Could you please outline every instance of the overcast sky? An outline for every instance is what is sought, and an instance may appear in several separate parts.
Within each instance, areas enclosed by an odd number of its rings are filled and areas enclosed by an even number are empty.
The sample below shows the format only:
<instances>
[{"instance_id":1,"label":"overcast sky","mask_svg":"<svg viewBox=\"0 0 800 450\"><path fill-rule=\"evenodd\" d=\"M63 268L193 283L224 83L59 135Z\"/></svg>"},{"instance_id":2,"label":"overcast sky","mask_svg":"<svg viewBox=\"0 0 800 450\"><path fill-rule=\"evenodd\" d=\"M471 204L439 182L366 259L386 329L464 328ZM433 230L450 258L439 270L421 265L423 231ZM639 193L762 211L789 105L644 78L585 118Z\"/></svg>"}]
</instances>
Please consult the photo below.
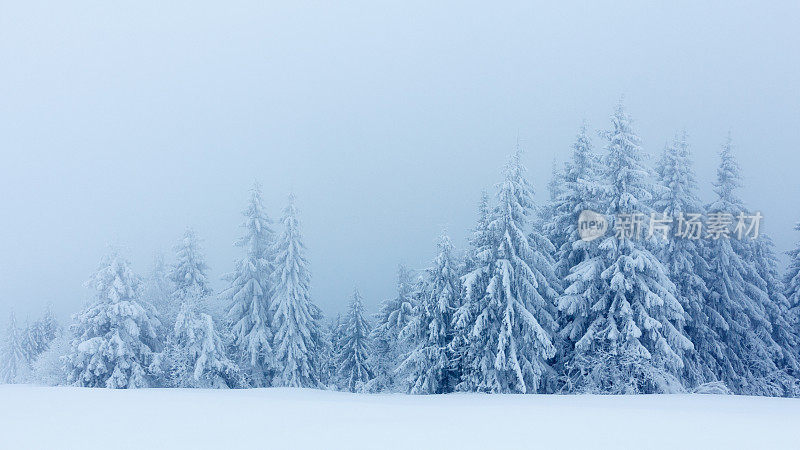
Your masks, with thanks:
<instances>
[{"instance_id":1,"label":"overcast sky","mask_svg":"<svg viewBox=\"0 0 800 450\"><path fill-rule=\"evenodd\" d=\"M249 187L255 179L264 184L266 207L276 219L290 191L296 193L313 272L312 297L328 313L343 311L354 284L360 288L371 311L393 291L399 261L421 269L435 256L436 237L445 227L460 247L474 221L480 190L493 186L518 132L527 151L525 160L539 200L544 200L553 159L565 160L579 124L585 119L593 130L608 127L615 104L623 94L647 152L656 155L677 129L687 128L704 199L709 201L719 146L730 129L747 184L741 195L753 209L761 210L781 252L800 238L791 228L800 217L798 168L800 155L800 2L614 2L615 6L586 3L381 1L348 2L61 1L7 0L0 7L0 313L2 324L12 306L21 318L37 315L48 301L62 317L77 310L88 295L83 285L110 243L124 244L137 272L147 274L157 251L170 255L185 226L193 226L201 237L217 290L239 254L235 246Z\"/></svg>"}]
</instances>

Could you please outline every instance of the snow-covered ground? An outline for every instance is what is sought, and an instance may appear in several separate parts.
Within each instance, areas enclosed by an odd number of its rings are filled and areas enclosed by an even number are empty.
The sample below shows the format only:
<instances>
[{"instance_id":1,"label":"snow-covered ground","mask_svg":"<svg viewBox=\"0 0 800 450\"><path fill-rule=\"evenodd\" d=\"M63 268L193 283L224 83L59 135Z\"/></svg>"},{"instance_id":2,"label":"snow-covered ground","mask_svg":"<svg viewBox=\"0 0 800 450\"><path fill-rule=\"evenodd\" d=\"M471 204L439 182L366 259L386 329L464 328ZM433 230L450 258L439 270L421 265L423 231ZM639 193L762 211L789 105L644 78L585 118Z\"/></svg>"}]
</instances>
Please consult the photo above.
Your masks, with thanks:
<instances>
[{"instance_id":1,"label":"snow-covered ground","mask_svg":"<svg viewBox=\"0 0 800 450\"><path fill-rule=\"evenodd\" d=\"M536 448L725 448L800 448L800 400L790 399L698 395L609 397L593 396L498 396L463 394L443 396L365 395L299 389L209 390L170 390L164 389L118 390L0 385L0 449L163 449L301 448L306 449L390 449L455 448L459 449Z\"/></svg>"}]
</instances>

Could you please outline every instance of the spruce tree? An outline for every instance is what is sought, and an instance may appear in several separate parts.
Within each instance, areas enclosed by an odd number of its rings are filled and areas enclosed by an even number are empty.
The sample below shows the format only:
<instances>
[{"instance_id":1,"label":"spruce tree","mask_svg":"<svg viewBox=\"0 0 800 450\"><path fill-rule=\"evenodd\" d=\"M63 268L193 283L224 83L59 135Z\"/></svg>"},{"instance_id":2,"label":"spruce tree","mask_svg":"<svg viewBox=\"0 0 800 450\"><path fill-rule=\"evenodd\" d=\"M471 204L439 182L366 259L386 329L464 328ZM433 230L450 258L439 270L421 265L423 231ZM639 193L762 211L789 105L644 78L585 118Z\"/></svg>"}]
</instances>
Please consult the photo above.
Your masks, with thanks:
<instances>
[{"instance_id":1,"label":"spruce tree","mask_svg":"<svg viewBox=\"0 0 800 450\"><path fill-rule=\"evenodd\" d=\"M274 375L275 363L272 341L270 302L272 291L270 281L272 270L272 260L273 232L270 226L270 221L264 210L260 186L256 183L250 191L250 198L247 209L243 212L245 219L243 224L244 234L236 243L246 253L236 264L235 271L227 276L230 286L223 294L229 301L229 306L226 316L232 335L234 348L239 360L239 364L248 377L250 384L256 387L269 386Z\"/></svg>"},{"instance_id":2,"label":"spruce tree","mask_svg":"<svg viewBox=\"0 0 800 450\"><path fill-rule=\"evenodd\" d=\"M153 257L153 265L149 273L144 282L143 292L142 296L146 300L154 307L161 323L168 328L165 333L168 333L174 324L180 308L180 303L176 303L172 294L175 290L169 275L169 269L162 254L158 253Z\"/></svg>"},{"instance_id":3,"label":"spruce tree","mask_svg":"<svg viewBox=\"0 0 800 450\"><path fill-rule=\"evenodd\" d=\"M474 341L471 336L472 324L477 314L478 302L488 286L490 274L488 261L492 251L492 241L489 228L491 220L491 211L489 195L486 191L482 191L478 207L478 218L477 223L469 238L469 245L464 266L460 271L461 293L460 305L453 315L452 321L453 337L449 345L453 370L459 375L456 390L468 391L473 390L473 376L468 365L473 361L478 347L469 345Z\"/></svg>"},{"instance_id":4,"label":"spruce tree","mask_svg":"<svg viewBox=\"0 0 800 450\"><path fill-rule=\"evenodd\" d=\"M599 161L593 151L592 143L587 134L587 127L584 123L579 130L572 148L571 160L565 164L562 187L553 201L554 205L552 217L547 223L546 228L556 248L556 274L562 279L568 275L570 268L574 267L596 252L596 242L585 242L580 239L578 227L578 218L581 212L587 210L603 213L604 207L602 200L604 192L604 186L599 178L600 174Z\"/></svg>"},{"instance_id":5,"label":"spruce tree","mask_svg":"<svg viewBox=\"0 0 800 450\"><path fill-rule=\"evenodd\" d=\"M791 321L796 332L800 332L800 243L793 249L785 253L789 256L789 264L783 280L785 288L784 294L789 304L790 309L789 320ZM797 223L793 229L800 232L800 223Z\"/></svg>"},{"instance_id":6,"label":"spruce tree","mask_svg":"<svg viewBox=\"0 0 800 450\"><path fill-rule=\"evenodd\" d=\"M60 333L59 325L52 312L52 308L48 304L42 317L33 322L26 324L21 333L22 339L22 343L26 358L29 364L33 364L40 354L47 350L52 342Z\"/></svg>"},{"instance_id":7,"label":"spruce tree","mask_svg":"<svg viewBox=\"0 0 800 450\"><path fill-rule=\"evenodd\" d=\"M673 392L681 389L679 377L683 367L683 353L694 350L692 343L683 333L685 313L675 296L676 290L664 266L650 251L648 243L640 238L619 238L613 235L604 237L598 247L600 252L572 268L567 280L570 284L559 304L566 316L571 335L576 337L575 350L566 363L568 389L595 392L628 393ZM612 117L612 129L604 134L607 144L603 161L607 200L606 211L612 225L623 227L622 218L633 219L635 214L649 214L648 205L652 197L638 137L633 131L630 119L620 104ZM575 305L592 305L587 309ZM578 338L576 330L584 330Z\"/></svg>"},{"instance_id":8,"label":"spruce tree","mask_svg":"<svg viewBox=\"0 0 800 450\"><path fill-rule=\"evenodd\" d=\"M374 373L368 361L369 357L369 343L370 325L364 315L364 309L361 296L356 288L353 295L345 321L338 363L338 375L341 388L351 392L356 392L364 389L365 384L374 377Z\"/></svg>"},{"instance_id":9,"label":"spruce tree","mask_svg":"<svg viewBox=\"0 0 800 450\"><path fill-rule=\"evenodd\" d=\"M207 388L232 388L241 387L244 383L238 367L227 355L223 339L218 332L211 315L203 311L206 298L200 289L192 288L183 292L181 307L172 331L169 335L163 361L165 368L167 385L174 387Z\"/></svg>"},{"instance_id":10,"label":"spruce tree","mask_svg":"<svg viewBox=\"0 0 800 450\"><path fill-rule=\"evenodd\" d=\"M321 371L320 380L323 386L330 389L335 388L337 372L337 364L341 327L341 317L338 313L336 318L328 322L322 335L323 339L323 345L320 354Z\"/></svg>"},{"instance_id":11,"label":"spruce tree","mask_svg":"<svg viewBox=\"0 0 800 450\"><path fill-rule=\"evenodd\" d=\"M587 126L585 122L580 128L572 147L571 159L564 165L564 185L559 196L554 201L554 210L551 220L546 224L550 235L554 237L557 247L555 254L555 272L564 285L572 268L598 255L598 240L586 241L581 239L578 221L582 211L605 213L604 199L606 186L602 181L599 160L593 152L593 146L587 132ZM574 350L574 343L584 335L588 326L589 312L601 288L601 284L597 278L595 282L573 287L557 301L560 312L560 333L561 343L557 360L558 371L563 372L565 364ZM579 292L579 295L569 295L572 291Z\"/></svg>"},{"instance_id":12,"label":"spruce tree","mask_svg":"<svg viewBox=\"0 0 800 450\"><path fill-rule=\"evenodd\" d=\"M24 346L24 340L21 331L17 326L15 314L12 312L9 318L9 323L5 338L0 349L0 383L14 383L23 381L29 372L29 363Z\"/></svg>"},{"instance_id":13,"label":"spruce tree","mask_svg":"<svg viewBox=\"0 0 800 450\"><path fill-rule=\"evenodd\" d=\"M657 255L667 269L670 278L676 286L676 296L688 316L684 332L694 344L696 350L684 353L684 383L691 388L704 383L717 381L714 364L707 363L720 355L721 340L710 324L711 311L706 300L709 294L707 283L710 267L705 258L707 252L700 225L689 225L698 222L705 214L704 208L696 194L697 186L688 143L687 134L684 130L675 136L671 144L666 146L656 168L658 187L653 204L654 212L661 217L672 218L667 238L659 242Z\"/></svg>"},{"instance_id":14,"label":"spruce tree","mask_svg":"<svg viewBox=\"0 0 800 450\"><path fill-rule=\"evenodd\" d=\"M766 259L764 237L759 238L762 242L736 238L733 233L729 236L710 240L708 259L711 265L708 304L713 313L710 324L721 339L720 351L710 363L714 364L717 375L735 393L753 395L790 395L794 393L796 381L788 373L787 348L775 340L786 326L778 317L780 309L775 300L780 288L774 269ZM733 156L731 140L729 136L720 153L721 161L714 186L718 198L707 207L709 214L725 214L732 220L740 214L748 214L743 202L735 193L741 185L740 169ZM778 327L776 331L773 320Z\"/></svg>"},{"instance_id":15,"label":"spruce tree","mask_svg":"<svg viewBox=\"0 0 800 450\"><path fill-rule=\"evenodd\" d=\"M208 268L201 251L199 240L195 232L192 228L187 227L179 245L175 247L177 261L170 271L169 277L174 289L172 294L174 299L180 301L188 296L205 298L213 293L208 281L206 273Z\"/></svg>"},{"instance_id":16,"label":"spruce tree","mask_svg":"<svg viewBox=\"0 0 800 450\"><path fill-rule=\"evenodd\" d=\"M180 304L180 309L167 340L166 350L162 356L161 367L166 373L166 384L175 387L196 387L201 388L238 387L243 383L238 368L228 357L223 340L219 333L212 317L207 310L207 303L212 291L207 281L207 266L197 237L193 229L187 228L180 243L176 248L176 262L169 275L174 287L172 295L174 303Z\"/></svg>"},{"instance_id":17,"label":"spruce tree","mask_svg":"<svg viewBox=\"0 0 800 450\"><path fill-rule=\"evenodd\" d=\"M556 324L553 317L555 301L560 287L553 271L552 260L547 253L551 246L543 248L538 245L550 244L540 233L527 234L532 207L532 189L524 175L525 169L521 161L521 152L518 145L505 169L505 180L499 185L498 202L488 223L486 248L476 252L481 263L465 276L464 283L474 316L470 325L468 349L463 354L465 369L459 389L486 392L509 393L537 392L545 375L552 370L546 361L556 355L553 341ZM537 242L532 246L531 238Z\"/></svg>"},{"instance_id":18,"label":"spruce tree","mask_svg":"<svg viewBox=\"0 0 800 450\"><path fill-rule=\"evenodd\" d=\"M382 303L376 317L376 326L371 330L370 339L372 346L369 364L375 374L365 387L366 391L375 392L393 391L400 389L396 377L396 370L401 361L401 357L409 350L407 342L400 337L401 332L408 324L412 320L415 306L415 293L416 285L413 271L400 264L398 268L397 296L387 300Z\"/></svg>"},{"instance_id":19,"label":"spruce tree","mask_svg":"<svg viewBox=\"0 0 800 450\"><path fill-rule=\"evenodd\" d=\"M773 376L773 383L780 387L779 395L794 397L800 395L800 383L797 378L800 374L800 364L798 350L800 339L792 317L791 304L785 295L785 287L778 271L778 261L775 254L773 240L766 234L761 234L756 240L750 241L754 248L754 259L760 278L764 281L762 285L767 293L769 302L765 304L765 312L772 326L772 340L781 348L776 353L775 363L780 370Z\"/></svg>"},{"instance_id":20,"label":"spruce tree","mask_svg":"<svg viewBox=\"0 0 800 450\"><path fill-rule=\"evenodd\" d=\"M67 356L68 382L85 387L134 388L153 386L154 382L148 369L153 360L153 354L161 349L157 329L160 325L153 308L139 297L140 278L131 271L130 262L114 251L104 258L98 270L86 284L95 290L95 301L83 311L73 317L71 350Z\"/></svg>"},{"instance_id":21,"label":"spruce tree","mask_svg":"<svg viewBox=\"0 0 800 450\"><path fill-rule=\"evenodd\" d=\"M398 368L399 372L403 374L403 383L407 391L413 394L435 394L451 392L457 383L455 367L453 363L451 342L453 338L453 314L460 305L460 283L458 271L458 264L453 254L453 247L448 235L442 235L438 243L439 253L432 266L425 273L421 290L421 297L413 318L403 331L404 337L410 340L412 348Z\"/></svg>"},{"instance_id":22,"label":"spruce tree","mask_svg":"<svg viewBox=\"0 0 800 450\"><path fill-rule=\"evenodd\" d=\"M275 253L275 268L273 272L272 325L274 332L274 348L277 365L277 371L272 384L278 386L305 387L316 387L320 385L320 360L322 348L321 314L310 298L310 274L300 231L300 225L293 194L284 210L282 221L283 230L278 240Z\"/></svg>"}]
</instances>

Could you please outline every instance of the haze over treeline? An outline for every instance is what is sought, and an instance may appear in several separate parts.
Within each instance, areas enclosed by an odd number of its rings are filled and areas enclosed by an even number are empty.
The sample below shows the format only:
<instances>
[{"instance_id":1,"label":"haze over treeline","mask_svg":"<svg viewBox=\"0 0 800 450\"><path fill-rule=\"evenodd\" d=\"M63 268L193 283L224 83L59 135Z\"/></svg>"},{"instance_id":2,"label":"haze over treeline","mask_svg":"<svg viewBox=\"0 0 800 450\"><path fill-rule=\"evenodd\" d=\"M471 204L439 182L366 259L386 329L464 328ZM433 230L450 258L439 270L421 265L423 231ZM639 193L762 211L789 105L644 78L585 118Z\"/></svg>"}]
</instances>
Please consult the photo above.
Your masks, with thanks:
<instances>
[{"instance_id":1,"label":"haze over treeline","mask_svg":"<svg viewBox=\"0 0 800 450\"><path fill-rule=\"evenodd\" d=\"M765 215L765 226L782 252L800 238L791 228L800 219L797 146L800 141L800 47L800 6L795 2L646 5L637 3L563 5L504 2L487 5L453 2L352 3L348 6L312 3L262 4L256 1L226 4L140 2L125 5L84 2L65 4L32 1L5 5L0 19L0 91L0 192L4 192L0 241L0 319L13 307L19 317L36 316L49 301L60 316L77 311L88 293L83 286L111 242L124 244L137 272L147 274L156 252L170 256L185 227L192 226L202 240L215 290L224 286L219 277L232 270L241 215L253 180L261 182L269 215L276 220L290 191L296 194L313 275L311 295L327 315L344 311L354 285L358 284L369 312L393 293L398 262L422 269L436 254L436 238L444 226L462 249L482 190L491 188L519 133L538 202L544 202L553 160L565 161L578 126L585 119L592 130L607 128L614 106L622 94L652 162L676 131L687 129L703 198L709 201L719 148L730 130L745 178L744 201Z\"/></svg>"}]
</instances>

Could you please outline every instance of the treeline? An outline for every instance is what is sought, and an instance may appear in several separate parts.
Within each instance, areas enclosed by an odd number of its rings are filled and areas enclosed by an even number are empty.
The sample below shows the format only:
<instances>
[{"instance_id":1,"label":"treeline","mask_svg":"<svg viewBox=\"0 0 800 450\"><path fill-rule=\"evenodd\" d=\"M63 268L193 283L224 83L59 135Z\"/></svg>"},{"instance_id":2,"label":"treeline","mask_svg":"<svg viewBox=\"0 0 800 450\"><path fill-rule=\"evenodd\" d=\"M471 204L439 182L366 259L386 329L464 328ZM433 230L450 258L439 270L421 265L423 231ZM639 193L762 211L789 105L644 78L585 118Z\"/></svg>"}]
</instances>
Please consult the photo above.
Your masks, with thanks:
<instances>
[{"instance_id":1,"label":"treeline","mask_svg":"<svg viewBox=\"0 0 800 450\"><path fill-rule=\"evenodd\" d=\"M106 257L87 284L95 293L94 302L74 317L68 329L62 333L49 310L42 319L19 329L12 315L0 363L0 380L112 388L167 387L236 388L282 386L422 394L457 392L518 393L643 393L710 392L778 396L798 396L800 248L792 251L789 272L780 277L770 237L733 238L735 223L723 223L727 228L687 238L687 217L740 217L754 215L736 194L741 182L729 139L722 147L712 202L700 201L686 133L679 133L663 151L654 169L648 168L629 117L620 104L608 130L600 133L604 150L597 154L585 125L578 131L569 161L555 169L547 202L535 203L518 147L510 157L493 197L483 194L467 251L457 252L445 234L440 238L437 255L428 269L418 272L400 267L396 297L384 302L374 317L367 316L359 292L354 290L347 314L327 322L309 294L310 274L293 197L284 210L277 235L264 209L259 186L252 188L240 239L241 258L226 279L228 287L215 296L207 281L207 267L195 233L188 229L176 249L175 263L168 268L161 260L145 280L133 273L127 260L115 251ZM678 219L664 224L665 239L645 234L639 239L619 239L613 231L622 217L653 214ZM604 214L612 232L596 240L582 239L577 217L586 209Z\"/></svg>"}]
</instances>

